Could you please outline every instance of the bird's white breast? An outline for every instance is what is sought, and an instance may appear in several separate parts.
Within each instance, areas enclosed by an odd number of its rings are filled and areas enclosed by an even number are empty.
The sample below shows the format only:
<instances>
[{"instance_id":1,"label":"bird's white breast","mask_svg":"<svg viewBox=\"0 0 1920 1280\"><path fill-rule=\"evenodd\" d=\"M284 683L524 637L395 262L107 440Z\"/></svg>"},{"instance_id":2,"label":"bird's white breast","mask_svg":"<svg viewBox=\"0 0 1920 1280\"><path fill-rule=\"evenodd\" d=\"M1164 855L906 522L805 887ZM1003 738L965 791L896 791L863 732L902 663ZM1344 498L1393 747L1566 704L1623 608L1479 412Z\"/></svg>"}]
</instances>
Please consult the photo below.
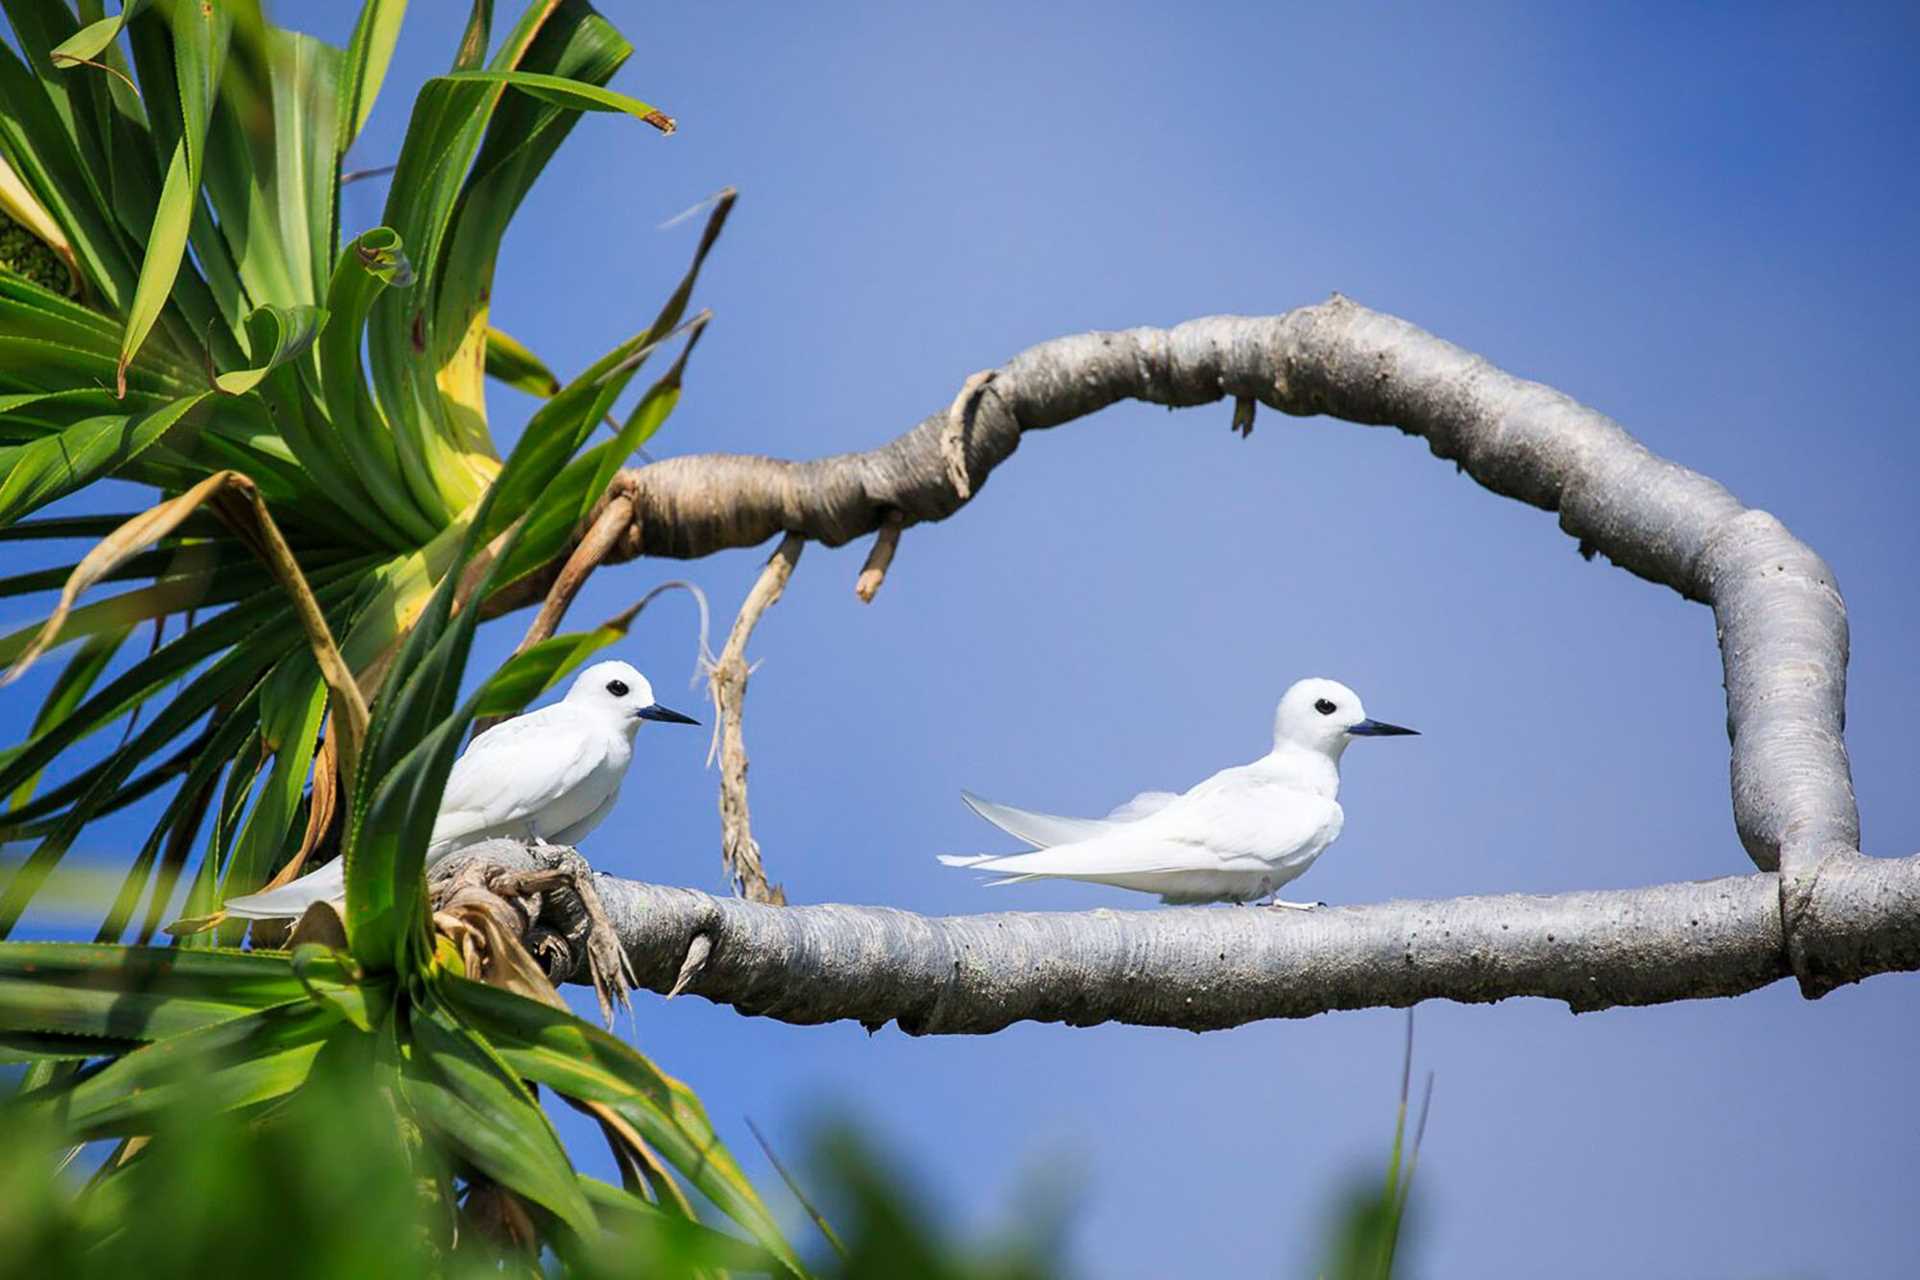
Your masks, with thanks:
<instances>
[{"instance_id":1,"label":"bird's white breast","mask_svg":"<svg viewBox=\"0 0 1920 1280\"><path fill-rule=\"evenodd\" d=\"M504 723L479 737L457 763L443 796L429 857L440 855L473 840L498 835L547 838L600 811L619 789L632 754L632 743L621 721L561 703Z\"/></svg>"}]
</instances>

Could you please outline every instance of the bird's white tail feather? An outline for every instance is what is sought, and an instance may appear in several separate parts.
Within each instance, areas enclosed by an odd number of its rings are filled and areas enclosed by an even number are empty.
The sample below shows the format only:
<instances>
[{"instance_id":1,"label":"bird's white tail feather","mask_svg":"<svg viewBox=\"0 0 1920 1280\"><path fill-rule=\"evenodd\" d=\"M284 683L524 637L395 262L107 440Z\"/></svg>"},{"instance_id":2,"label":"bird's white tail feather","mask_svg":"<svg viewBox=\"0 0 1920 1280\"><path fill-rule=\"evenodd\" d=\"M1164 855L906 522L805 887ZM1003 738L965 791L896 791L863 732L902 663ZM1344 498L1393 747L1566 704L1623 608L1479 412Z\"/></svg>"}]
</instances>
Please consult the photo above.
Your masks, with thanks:
<instances>
[{"instance_id":1,"label":"bird's white tail feather","mask_svg":"<svg viewBox=\"0 0 1920 1280\"><path fill-rule=\"evenodd\" d=\"M1042 848L1085 840L1102 834L1114 825L1107 820L1078 818L1034 812L992 802L964 790L962 796L966 804L987 821L1035 848Z\"/></svg>"},{"instance_id":2,"label":"bird's white tail feather","mask_svg":"<svg viewBox=\"0 0 1920 1280\"><path fill-rule=\"evenodd\" d=\"M274 890L230 899L223 905L228 917L251 919L298 918L313 903L341 898L345 890L344 860L337 858L325 866Z\"/></svg>"},{"instance_id":3,"label":"bird's white tail feather","mask_svg":"<svg viewBox=\"0 0 1920 1280\"><path fill-rule=\"evenodd\" d=\"M1003 855L981 854L983 855L937 855L939 861L944 865L956 867L969 867L997 860ZM988 887L1021 882L1036 877L1029 875L1012 875L983 883Z\"/></svg>"}]
</instances>

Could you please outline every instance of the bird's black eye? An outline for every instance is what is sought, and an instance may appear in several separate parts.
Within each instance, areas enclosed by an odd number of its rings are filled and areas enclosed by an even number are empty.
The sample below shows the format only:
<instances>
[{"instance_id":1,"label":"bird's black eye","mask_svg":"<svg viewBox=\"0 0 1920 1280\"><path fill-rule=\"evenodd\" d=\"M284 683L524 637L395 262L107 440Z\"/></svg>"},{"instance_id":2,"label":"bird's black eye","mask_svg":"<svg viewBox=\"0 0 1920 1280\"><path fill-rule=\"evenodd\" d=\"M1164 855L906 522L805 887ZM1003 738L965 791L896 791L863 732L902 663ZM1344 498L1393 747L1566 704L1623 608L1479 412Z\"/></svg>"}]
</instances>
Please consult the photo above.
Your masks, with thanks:
<instances>
[{"instance_id":1,"label":"bird's black eye","mask_svg":"<svg viewBox=\"0 0 1920 1280\"><path fill-rule=\"evenodd\" d=\"M623 681L617 679L607 682L606 691L617 698L624 698L630 691L629 686Z\"/></svg>"},{"instance_id":2,"label":"bird's black eye","mask_svg":"<svg viewBox=\"0 0 1920 1280\"><path fill-rule=\"evenodd\" d=\"M1330 715L1336 711L1337 707L1332 701L1323 698L1316 701L1314 705L1315 710L1323 716Z\"/></svg>"}]
</instances>

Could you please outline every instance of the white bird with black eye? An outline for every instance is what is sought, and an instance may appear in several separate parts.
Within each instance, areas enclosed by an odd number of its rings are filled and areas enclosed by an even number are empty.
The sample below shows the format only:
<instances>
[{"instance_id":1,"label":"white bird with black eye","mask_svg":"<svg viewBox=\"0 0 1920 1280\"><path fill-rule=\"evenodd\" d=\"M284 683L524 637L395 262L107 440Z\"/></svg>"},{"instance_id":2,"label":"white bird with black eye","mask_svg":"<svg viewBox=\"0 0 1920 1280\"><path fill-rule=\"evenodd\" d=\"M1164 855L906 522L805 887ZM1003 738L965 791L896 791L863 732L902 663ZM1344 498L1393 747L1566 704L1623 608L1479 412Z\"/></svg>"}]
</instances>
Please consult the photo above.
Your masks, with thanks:
<instances>
[{"instance_id":1,"label":"white bird with black eye","mask_svg":"<svg viewBox=\"0 0 1920 1280\"><path fill-rule=\"evenodd\" d=\"M1257 761L1218 772L1184 793L1146 792L1099 819L1066 817L1012 808L963 792L964 801L981 816L1034 848L1034 852L1007 855L941 856L942 863L1003 874L994 885L1041 878L1080 880L1158 894L1164 903L1246 902L1267 897L1305 872L1341 832L1345 815L1337 800L1340 758L1355 737L1412 735L1418 731L1370 719L1356 693L1337 681L1315 678L1298 681L1284 693L1276 709L1273 750ZM1314 905L1273 900L1271 906L1305 910Z\"/></svg>"},{"instance_id":2,"label":"white bird with black eye","mask_svg":"<svg viewBox=\"0 0 1920 1280\"><path fill-rule=\"evenodd\" d=\"M497 837L574 846L603 821L616 803L631 760L635 735L643 721L697 724L692 718L659 705L645 676L623 661L605 661L583 669L562 701L501 722L474 738L453 768L443 793L426 857L428 865L461 848ZM314 902L339 899L345 893L344 861L338 860L272 891L230 899L224 906L229 917L263 919L298 917Z\"/></svg>"}]
</instances>

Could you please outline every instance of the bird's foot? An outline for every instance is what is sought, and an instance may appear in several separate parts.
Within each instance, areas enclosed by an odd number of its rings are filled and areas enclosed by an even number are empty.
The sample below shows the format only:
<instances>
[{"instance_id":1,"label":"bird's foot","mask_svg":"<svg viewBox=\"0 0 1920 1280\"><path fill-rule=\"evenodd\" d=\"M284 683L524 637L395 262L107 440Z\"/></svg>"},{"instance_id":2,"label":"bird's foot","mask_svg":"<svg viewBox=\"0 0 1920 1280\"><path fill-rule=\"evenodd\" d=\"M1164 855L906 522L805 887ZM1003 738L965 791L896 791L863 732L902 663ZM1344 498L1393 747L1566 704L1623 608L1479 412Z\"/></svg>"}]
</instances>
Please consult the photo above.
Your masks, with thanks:
<instances>
[{"instance_id":1,"label":"bird's foot","mask_svg":"<svg viewBox=\"0 0 1920 1280\"><path fill-rule=\"evenodd\" d=\"M1327 906L1326 902L1304 903L1292 902L1276 898L1263 905L1272 910L1309 911Z\"/></svg>"}]
</instances>

